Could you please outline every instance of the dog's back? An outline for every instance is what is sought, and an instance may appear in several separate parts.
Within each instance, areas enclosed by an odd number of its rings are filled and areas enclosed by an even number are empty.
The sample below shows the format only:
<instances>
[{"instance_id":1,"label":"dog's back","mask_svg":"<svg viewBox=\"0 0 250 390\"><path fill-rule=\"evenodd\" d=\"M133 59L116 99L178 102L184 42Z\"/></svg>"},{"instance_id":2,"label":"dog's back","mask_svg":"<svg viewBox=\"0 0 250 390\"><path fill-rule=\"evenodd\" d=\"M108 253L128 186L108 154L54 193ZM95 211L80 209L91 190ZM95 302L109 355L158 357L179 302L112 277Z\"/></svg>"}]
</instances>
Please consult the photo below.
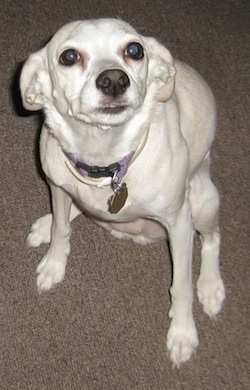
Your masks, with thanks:
<instances>
[{"instance_id":1,"label":"dog's back","mask_svg":"<svg viewBox=\"0 0 250 390\"><path fill-rule=\"evenodd\" d=\"M206 82L193 68L182 62L176 60L175 64L176 68L176 80L175 91L176 101L179 108L180 118L180 130L188 146L190 162L189 171L191 175L196 168L197 168L210 150L214 138L216 127L216 109L214 97L210 88Z\"/></svg>"}]
</instances>

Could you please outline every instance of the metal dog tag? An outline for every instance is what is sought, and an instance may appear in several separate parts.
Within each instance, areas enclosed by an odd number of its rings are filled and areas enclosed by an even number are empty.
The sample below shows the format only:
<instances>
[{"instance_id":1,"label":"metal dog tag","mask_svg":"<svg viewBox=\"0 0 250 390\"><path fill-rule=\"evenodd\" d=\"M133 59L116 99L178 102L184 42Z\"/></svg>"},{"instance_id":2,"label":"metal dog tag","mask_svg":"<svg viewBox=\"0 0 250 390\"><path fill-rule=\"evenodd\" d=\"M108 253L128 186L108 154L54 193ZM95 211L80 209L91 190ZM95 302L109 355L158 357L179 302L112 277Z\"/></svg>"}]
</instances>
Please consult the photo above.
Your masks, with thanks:
<instances>
[{"instance_id":1,"label":"metal dog tag","mask_svg":"<svg viewBox=\"0 0 250 390\"><path fill-rule=\"evenodd\" d=\"M128 190L126 184L127 183L123 183L115 189L115 193L109 198L108 203L109 208L108 210L111 214L115 214L119 212L121 210L125 203L127 199L128 195Z\"/></svg>"}]
</instances>

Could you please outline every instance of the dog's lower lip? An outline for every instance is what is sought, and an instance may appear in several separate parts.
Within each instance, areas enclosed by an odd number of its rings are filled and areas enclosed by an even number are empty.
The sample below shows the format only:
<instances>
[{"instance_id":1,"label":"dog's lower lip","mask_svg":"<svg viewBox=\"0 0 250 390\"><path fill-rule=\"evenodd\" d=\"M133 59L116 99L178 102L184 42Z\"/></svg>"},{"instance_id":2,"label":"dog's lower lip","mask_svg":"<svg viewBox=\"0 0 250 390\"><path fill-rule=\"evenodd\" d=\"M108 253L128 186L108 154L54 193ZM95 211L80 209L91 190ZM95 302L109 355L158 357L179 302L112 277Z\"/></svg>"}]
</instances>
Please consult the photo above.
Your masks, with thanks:
<instances>
[{"instance_id":1,"label":"dog's lower lip","mask_svg":"<svg viewBox=\"0 0 250 390\"><path fill-rule=\"evenodd\" d=\"M99 109L102 113L109 114L118 114L124 111L127 107L127 106L123 105L125 106L120 105L122 106L116 105L118 106L104 106Z\"/></svg>"}]
</instances>

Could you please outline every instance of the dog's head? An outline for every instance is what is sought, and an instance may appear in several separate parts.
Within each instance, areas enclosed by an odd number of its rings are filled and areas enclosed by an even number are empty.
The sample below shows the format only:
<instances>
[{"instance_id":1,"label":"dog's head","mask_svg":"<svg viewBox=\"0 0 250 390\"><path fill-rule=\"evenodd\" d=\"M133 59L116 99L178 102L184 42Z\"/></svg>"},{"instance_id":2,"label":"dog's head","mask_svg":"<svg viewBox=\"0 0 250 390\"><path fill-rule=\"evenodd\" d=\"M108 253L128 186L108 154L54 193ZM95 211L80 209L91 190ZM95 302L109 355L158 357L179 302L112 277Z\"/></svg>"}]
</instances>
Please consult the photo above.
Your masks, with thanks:
<instances>
[{"instance_id":1,"label":"dog's head","mask_svg":"<svg viewBox=\"0 0 250 390\"><path fill-rule=\"evenodd\" d=\"M30 56L24 66L21 74L20 87L24 107L29 110L48 109L53 105L62 116L70 116L88 123L103 125L118 125L128 120L142 107L146 97L150 94L151 98L159 102L166 102L173 94L175 70L172 57L168 50L154 39L141 36L128 24L119 20L111 19L79 21L67 24L56 33L46 47Z\"/></svg>"}]
</instances>

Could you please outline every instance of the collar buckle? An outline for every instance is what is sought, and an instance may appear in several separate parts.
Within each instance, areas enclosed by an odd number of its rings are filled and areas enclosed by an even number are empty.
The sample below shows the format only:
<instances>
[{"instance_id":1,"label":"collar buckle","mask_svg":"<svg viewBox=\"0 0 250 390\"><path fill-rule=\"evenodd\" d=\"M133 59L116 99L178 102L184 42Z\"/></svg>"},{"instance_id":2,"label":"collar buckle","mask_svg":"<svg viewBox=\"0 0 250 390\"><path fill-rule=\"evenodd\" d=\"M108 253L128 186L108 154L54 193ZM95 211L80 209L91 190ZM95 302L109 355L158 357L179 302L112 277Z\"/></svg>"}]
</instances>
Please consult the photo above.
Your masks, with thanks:
<instances>
[{"instance_id":1,"label":"collar buckle","mask_svg":"<svg viewBox=\"0 0 250 390\"><path fill-rule=\"evenodd\" d=\"M116 173L120 171L121 167L119 163L118 162L110 164L109 166L90 166L81 161L77 161L75 165L77 169L82 169L87 172L89 177L96 178L109 177L113 177Z\"/></svg>"}]
</instances>

